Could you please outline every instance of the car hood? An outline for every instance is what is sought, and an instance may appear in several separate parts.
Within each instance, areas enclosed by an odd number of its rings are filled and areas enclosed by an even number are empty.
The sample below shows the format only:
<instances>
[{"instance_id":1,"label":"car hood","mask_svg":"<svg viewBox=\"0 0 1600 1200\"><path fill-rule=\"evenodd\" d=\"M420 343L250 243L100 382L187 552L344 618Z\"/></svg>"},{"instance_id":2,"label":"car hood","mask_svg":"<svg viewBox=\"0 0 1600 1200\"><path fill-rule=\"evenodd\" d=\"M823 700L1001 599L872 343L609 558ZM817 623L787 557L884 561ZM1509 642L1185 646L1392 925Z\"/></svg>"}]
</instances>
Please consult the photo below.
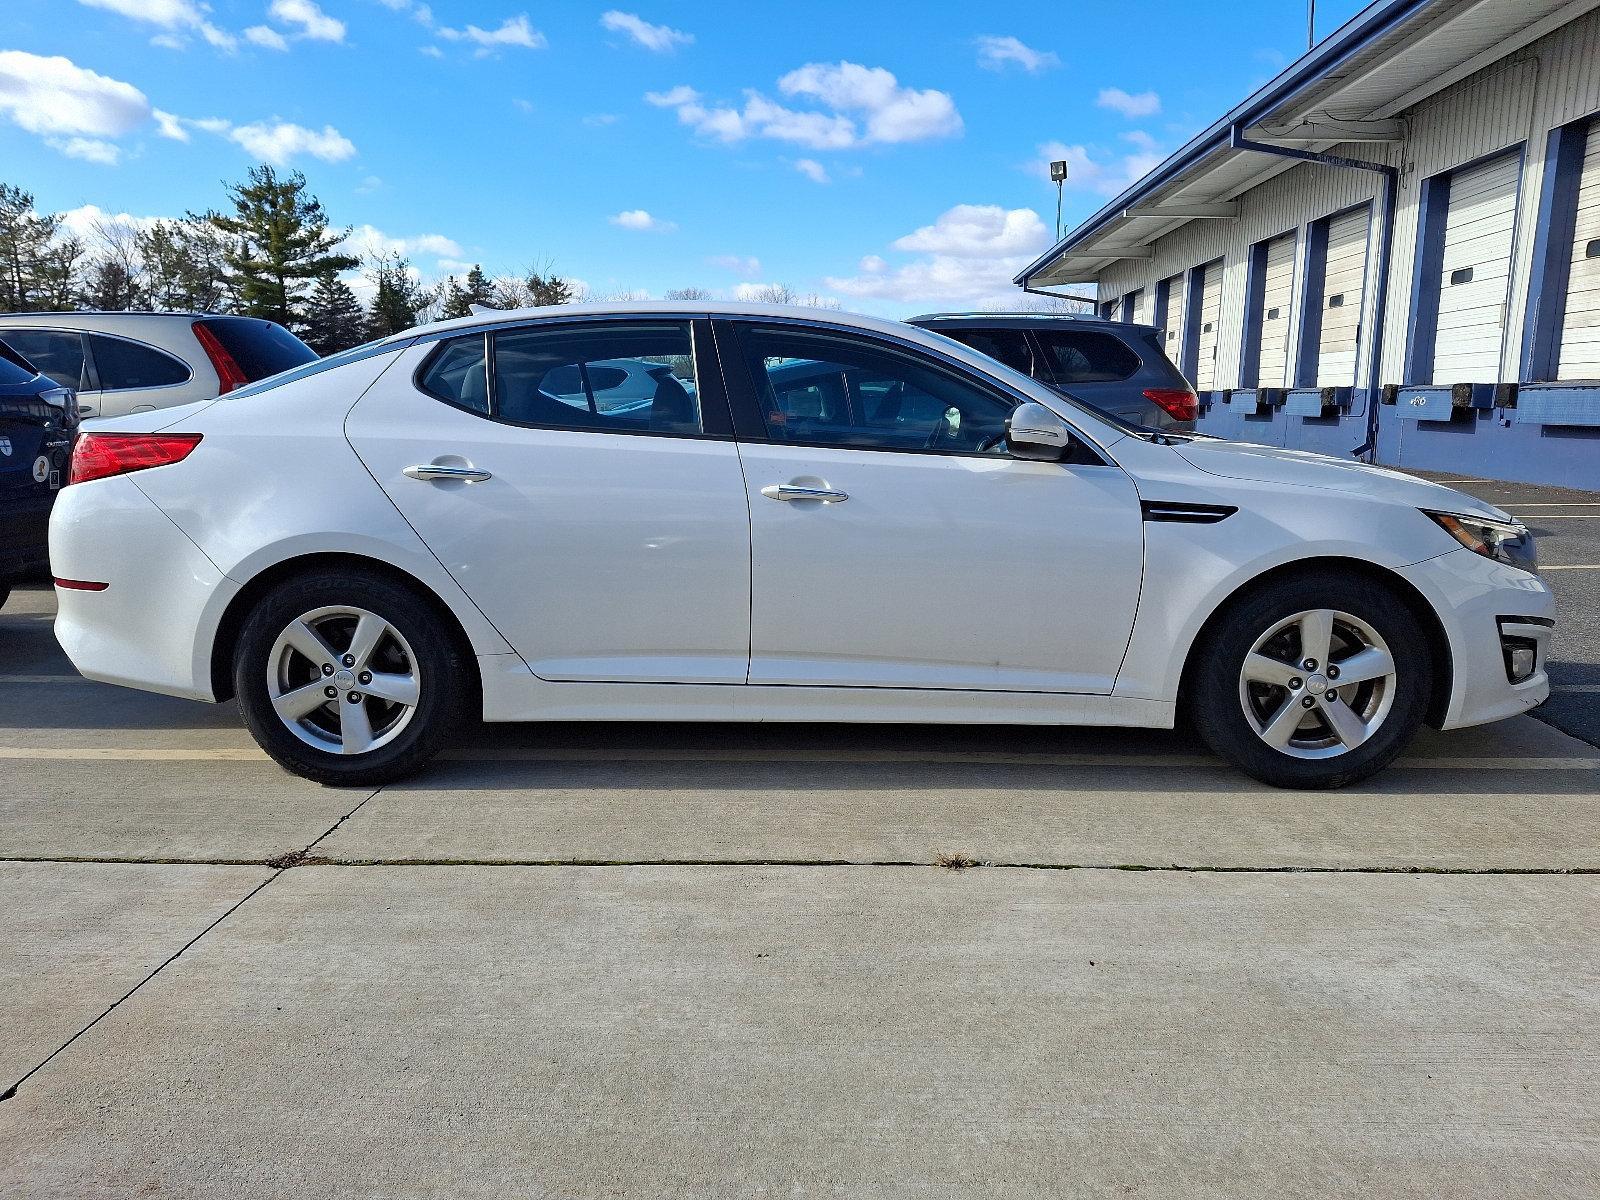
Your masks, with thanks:
<instances>
[{"instance_id":1,"label":"car hood","mask_svg":"<svg viewBox=\"0 0 1600 1200\"><path fill-rule=\"evenodd\" d=\"M1221 477L1352 493L1415 508L1474 515L1501 520L1511 519L1507 513L1466 493L1395 470L1331 456L1255 444L1206 439L1182 442L1175 447L1176 453L1196 469Z\"/></svg>"}]
</instances>

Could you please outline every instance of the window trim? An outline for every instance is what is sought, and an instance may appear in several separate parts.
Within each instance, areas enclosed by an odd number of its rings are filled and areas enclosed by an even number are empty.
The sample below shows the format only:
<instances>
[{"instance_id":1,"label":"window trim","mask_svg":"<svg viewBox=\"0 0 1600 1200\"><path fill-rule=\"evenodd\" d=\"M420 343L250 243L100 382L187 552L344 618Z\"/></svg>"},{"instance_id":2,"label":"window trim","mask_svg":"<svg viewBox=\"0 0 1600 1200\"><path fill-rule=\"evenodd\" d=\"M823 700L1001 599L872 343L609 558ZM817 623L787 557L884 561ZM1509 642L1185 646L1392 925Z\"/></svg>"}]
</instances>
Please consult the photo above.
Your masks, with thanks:
<instances>
[{"instance_id":1,"label":"window trim","mask_svg":"<svg viewBox=\"0 0 1600 1200\"><path fill-rule=\"evenodd\" d=\"M981 391L991 391L1016 405L1039 400L974 371L968 364L914 342L883 333L802 318L729 316L712 320L719 356L733 379L728 391L733 413L737 442L782 447L962 458L993 462L1000 457L991 452L866 445L851 445L772 438L768 433L744 350L743 333L754 327L789 329L879 343L883 348L914 358L920 358L947 374L953 374ZM1063 417L1077 442L1097 461L1059 464L1065 466L1115 466L1102 445L1069 419Z\"/></svg>"},{"instance_id":2,"label":"window trim","mask_svg":"<svg viewBox=\"0 0 1600 1200\"><path fill-rule=\"evenodd\" d=\"M412 373L412 385L420 394L471 416L510 428L602 436L652 437L702 441L733 441L733 423L720 370L707 370L716 363L715 343L708 319L690 314L628 314L614 317L590 316L524 322L483 324L417 339L412 344L433 344ZM700 411L701 431L689 433L641 428L600 429L518 421L499 414L495 360L497 336L525 333L568 331L574 326L578 329L665 324L688 326L695 372L695 397ZM456 403L423 386L421 380L447 346L476 336L484 339L488 413Z\"/></svg>"}]
</instances>

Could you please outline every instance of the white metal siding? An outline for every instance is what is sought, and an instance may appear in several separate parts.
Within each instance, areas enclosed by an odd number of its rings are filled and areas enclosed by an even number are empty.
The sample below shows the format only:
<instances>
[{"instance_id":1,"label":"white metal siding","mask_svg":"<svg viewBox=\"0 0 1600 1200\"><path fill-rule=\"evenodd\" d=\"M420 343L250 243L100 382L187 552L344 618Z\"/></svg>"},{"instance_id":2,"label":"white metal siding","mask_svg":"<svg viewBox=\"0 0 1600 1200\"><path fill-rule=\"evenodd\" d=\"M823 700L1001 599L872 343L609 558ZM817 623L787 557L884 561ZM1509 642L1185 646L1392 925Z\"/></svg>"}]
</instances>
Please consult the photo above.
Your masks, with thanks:
<instances>
[{"instance_id":1,"label":"white metal siding","mask_svg":"<svg viewBox=\"0 0 1600 1200\"><path fill-rule=\"evenodd\" d=\"M1297 235L1292 232L1267 243L1259 320L1258 386L1264 388L1282 388L1288 385L1287 374L1297 239Z\"/></svg>"},{"instance_id":2,"label":"white metal siding","mask_svg":"<svg viewBox=\"0 0 1600 1200\"><path fill-rule=\"evenodd\" d=\"M1329 223L1327 241L1316 379L1317 387L1355 385L1364 299L1371 210L1363 208L1342 215Z\"/></svg>"},{"instance_id":3,"label":"white metal siding","mask_svg":"<svg viewBox=\"0 0 1600 1200\"><path fill-rule=\"evenodd\" d=\"M1181 366L1181 354L1185 293L1185 277L1179 274L1166 281L1166 307L1163 324L1163 347L1170 361Z\"/></svg>"},{"instance_id":4,"label":"white metal siding","mask_svg":"<svg viewBox=\"0 0 1600 1200\"><path fill-rule=\"evenodd\" d=\"M1433 381L1437 383L1498 382L1506 322L1510 265L1521 157L1513 152L1452 176L1445 222L1442 264L1434 352Z\"/></svg>"},{"instance_id":5,"label":"white metal siding","mask_svg":"<svg viewBox=\"0 0 1600 1200\"><path fill-rule=\"evenodd\" d=\"M1147 289L1142 289L1134 293L1134 301L1132 319L1134 323L1147 324L1150 320L1150 297Z\"/></svg>"},{"instance_id":6,"label":"white metal siding","mask_svg":"<svg viewBox=\"0 0 1600 1200\"><path fill-rule=\"evenodd\" d=\"M1564 380L1600 378L1600 121L1589 129L1578 191L1577 208L1557 374L1557 378ZM1590 246L1595 246L1596 255L1590 256Z\"/></svg>"},{"instance_id":7,"label":"white metal siding","mask_svg":"<svg viewBox=\"0 0 1600 1200\"><path fill-rule=\"evenodd\" d=\"M1197 350L1195 388L1200 391L1214 389L1217 380L1216 363L1223 290L1223 271L1221 262L1206 266L1203 274L1200 302L1199 325L1197 332Z\"/></svg>"}]
</instances>

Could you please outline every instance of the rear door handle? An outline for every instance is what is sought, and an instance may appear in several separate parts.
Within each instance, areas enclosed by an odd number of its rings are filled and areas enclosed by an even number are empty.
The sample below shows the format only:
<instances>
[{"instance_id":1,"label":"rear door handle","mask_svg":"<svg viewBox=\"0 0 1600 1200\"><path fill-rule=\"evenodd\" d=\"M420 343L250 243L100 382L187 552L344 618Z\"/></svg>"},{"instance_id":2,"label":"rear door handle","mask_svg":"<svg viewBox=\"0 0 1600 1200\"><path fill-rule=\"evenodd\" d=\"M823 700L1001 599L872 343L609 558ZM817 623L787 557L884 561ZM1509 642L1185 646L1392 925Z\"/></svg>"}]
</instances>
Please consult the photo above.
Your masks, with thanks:
<instances>
[{"instance_id":1,"label":"rear door handle","mask_svg":"<svg viewBox=\"0 0 1600 1200\"><path fill-rule=\"evenodd\" d=\"M469 482L485 481L492 478L491 472L475 468L434 463L409 466L403 469L403 474L407 477L422 481L453 480Z\"/></svg>"},{"instance_id":2,"label":"rear door handle","mask_svg":"<svg viewBox=\"0 0 1600 1200\"><path fill-rule=\"evenodd\" d=\"M847 493L831 489L813 488L789 484L774 484L761 488L761 494L767 498L787 502L815 500L825 503L837 503L845 501L849 498Z\"/></svg>"}]
</instances>

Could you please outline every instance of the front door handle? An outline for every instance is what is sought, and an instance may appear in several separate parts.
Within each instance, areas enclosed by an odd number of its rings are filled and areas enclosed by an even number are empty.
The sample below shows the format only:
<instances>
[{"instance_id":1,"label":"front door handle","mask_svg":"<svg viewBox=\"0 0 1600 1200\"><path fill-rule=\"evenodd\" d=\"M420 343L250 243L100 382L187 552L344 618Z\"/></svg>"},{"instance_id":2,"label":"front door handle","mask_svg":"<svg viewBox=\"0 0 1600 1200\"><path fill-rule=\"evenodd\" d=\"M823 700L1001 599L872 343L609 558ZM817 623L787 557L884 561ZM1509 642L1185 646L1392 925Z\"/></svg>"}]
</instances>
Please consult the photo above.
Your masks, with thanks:
<instances>
[{"instance_id":1,"label":"front door handle","mask_svg":"<svg viewBox=\"0 0 1600 1200\"><path fill-rule=\"evenodd\" d=\"M403 474L409 478L424 481L451 480L469 482L485 481L492 478L491 472L466 466L458 466L436 463L409 466L403 469Z\"/></svg>"},{"instance_id":2,"label":"front door handle","mask_svg":"<svg viewBox=\"0 0 1600 1200\"><path fill-rule=\"evenodd\" d=\"M845 501L849 498L846 492L822 488L814 488L790 484L774 484L761 488L761 494L767 498L788 502L814 500L826 503L837 503Z\"/></svg>"}]
</instances>

